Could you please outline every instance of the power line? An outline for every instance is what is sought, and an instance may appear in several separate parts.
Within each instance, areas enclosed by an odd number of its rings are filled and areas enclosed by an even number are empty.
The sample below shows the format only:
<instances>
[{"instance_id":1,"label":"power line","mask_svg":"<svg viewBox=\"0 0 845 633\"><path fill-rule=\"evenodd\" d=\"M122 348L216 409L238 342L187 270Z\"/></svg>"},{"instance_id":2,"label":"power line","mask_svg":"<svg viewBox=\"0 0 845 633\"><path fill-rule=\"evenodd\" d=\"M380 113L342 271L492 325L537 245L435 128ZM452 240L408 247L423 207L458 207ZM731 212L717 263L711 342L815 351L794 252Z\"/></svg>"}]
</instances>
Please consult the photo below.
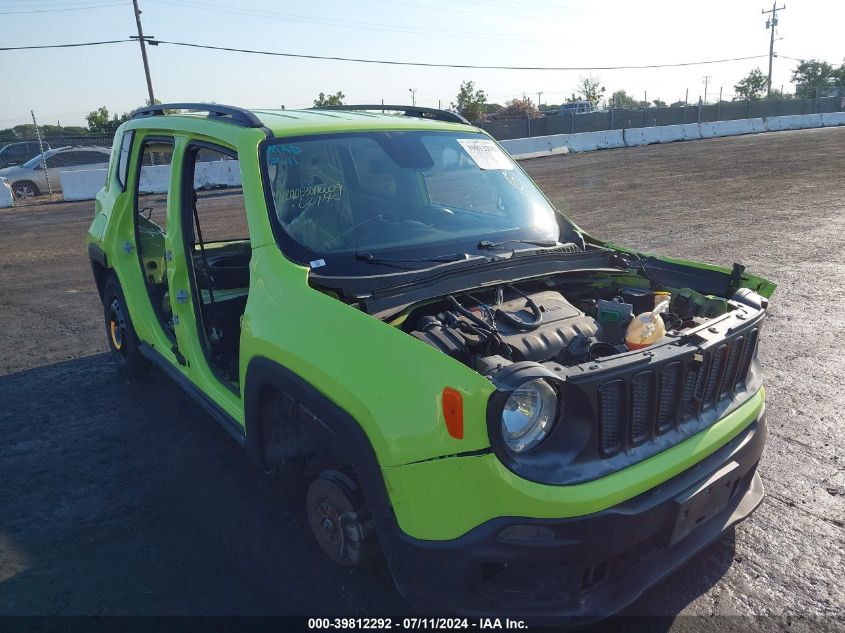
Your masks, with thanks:
<instances>
[{"instance_id":1,"label":"power line","mask_svg":"<svg viewBox=\"0 0 845 633\"><path fill-rule=\"evenodd\" d=\"M77 11L121 6L125 6L127 2L120 2L118 3L93 5L62 8L27 10L0 11L0 15L25 14L34 14L60 12Z\"/></svg>"},{"instance_id":2,"label":"power line","mask_svg":"<svg viewBox=\"0 0 845 633\"><path fill-rule=\"evenodd\" d=\"M151 40L150 44L161 44L213 50L275 56L322 60L391 65L444 68L493 70L570 71L607 70L625 70L648 69L691 66L758 59L767 57L762 55L716 60L667 64L634 65L624 66L583 66L561 67L487 65L457 64L400 61L313 55L246 49L161 40Z\"/></svg>"},{"instance_id":3,"label":"power line","mask_svg":"<svg viewBox=\"0 0 845 633\"><path fill-rule=\"evenodd\" d=\"M604 66L517 66L458 64L386 60L305 54L208 45L195 43L172 41L145 37L146 42L151 45L166 45L249 54L307 59L388 65L445 68L493 70L545 71L636 70L683 67L742 61L765 58L767 55L760 55L712 60L659 64ZM129 39L97 42L34 46L8 47L0 47L0 51L51 48L76 47L134 41Z\"/></svg>"},{"instance_id":4,"label":"power line","mask_svg":"<svg viewBox=\"0 0 845 633\"><path fill-rule=\"evenodd\" d=\"M114 40L76 43L72 43L49 45L22 46L14 47L0 47L0 51L15 50L51 49L58 48L82 47L104 45L128 42L134 41L130 39L120 39L118 40Z\"/></svg>"},{"instance_id":5,"label":"power line","mask_svg":"<svg viewBox=\"0 0 845 633\"><path fill-rule=\"evenodd\" d=\"M26 8L68 8L80 5L95 5L110 4L115 2L115 0L74 0L70 2L59 2L56 0L10 0L10 2L5 2L1 4L4 9L12 9L16 10Z\"/></svg>"}]
</instances>

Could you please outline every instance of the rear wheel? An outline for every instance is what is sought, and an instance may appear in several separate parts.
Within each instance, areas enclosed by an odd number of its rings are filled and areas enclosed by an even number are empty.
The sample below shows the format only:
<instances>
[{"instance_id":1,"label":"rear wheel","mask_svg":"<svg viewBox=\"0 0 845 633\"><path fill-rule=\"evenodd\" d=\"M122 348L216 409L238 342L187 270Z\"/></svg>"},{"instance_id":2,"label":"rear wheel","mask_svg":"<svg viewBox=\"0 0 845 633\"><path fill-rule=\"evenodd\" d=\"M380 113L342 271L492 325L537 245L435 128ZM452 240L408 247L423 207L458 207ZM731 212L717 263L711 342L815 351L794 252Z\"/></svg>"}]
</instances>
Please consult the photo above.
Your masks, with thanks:
<instances>
[{"instance_id":1,"label":"rear wheel","mask_svg":"<svg viewBox=\"0 0 845 633\"><path fill-rule=\"evenodd\" d=\"M342 566L352 566L359 565L371 558L378 551L373 520L365 505L357 487L350 477L337 471L326 471L311 483L307 491L306 506L310 527L319 545L332 561Z\"/></svg>"},{"instance_id":2,"label":"rear wheel","mask_svg":"<svg viewBox=\"0 0 845 633\"><path fill-rule=\"evenodd\" d=\"M12 184L12 191L16 199L30 199L41 195L39 187L31 181L25 180L21 181L18 181Z\"/></svg>"},{"instance_id":3,"label":"rear wheel","mask_svg":"<svg viewBox=\"0 0 845 633\"><path fill-rule=\"evenodd\" d=\"M149 368L150 363L140 352L138 338L133 326L120 284L112 274L106 282L103 293L104 317L107 336L112 357L120 373L127 378L136 378L145 374Z\"/></svg>"}]
</instances>

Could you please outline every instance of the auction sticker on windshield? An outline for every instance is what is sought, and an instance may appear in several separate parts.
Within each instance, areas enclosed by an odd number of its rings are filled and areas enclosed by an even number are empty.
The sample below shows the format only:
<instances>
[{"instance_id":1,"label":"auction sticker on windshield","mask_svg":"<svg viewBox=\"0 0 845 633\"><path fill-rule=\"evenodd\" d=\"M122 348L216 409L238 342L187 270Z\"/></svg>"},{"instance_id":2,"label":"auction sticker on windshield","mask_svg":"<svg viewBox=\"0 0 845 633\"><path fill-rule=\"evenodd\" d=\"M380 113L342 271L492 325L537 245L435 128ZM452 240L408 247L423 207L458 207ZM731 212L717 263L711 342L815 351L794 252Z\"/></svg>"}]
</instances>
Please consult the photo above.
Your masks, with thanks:
<instances>
[{"instance_id":1,"label":"auction sticker on windshield","mask_svg":"<svg viewBox=\"0 0 845 633\"><path fill-rule=\"evenodd\" d=\"M458 138L457 141L469 155L479 168L486 170L513 170L513 165L505 153L496 145L494 141L485 139L468 139Z\"/></svg>"}]
</instances>

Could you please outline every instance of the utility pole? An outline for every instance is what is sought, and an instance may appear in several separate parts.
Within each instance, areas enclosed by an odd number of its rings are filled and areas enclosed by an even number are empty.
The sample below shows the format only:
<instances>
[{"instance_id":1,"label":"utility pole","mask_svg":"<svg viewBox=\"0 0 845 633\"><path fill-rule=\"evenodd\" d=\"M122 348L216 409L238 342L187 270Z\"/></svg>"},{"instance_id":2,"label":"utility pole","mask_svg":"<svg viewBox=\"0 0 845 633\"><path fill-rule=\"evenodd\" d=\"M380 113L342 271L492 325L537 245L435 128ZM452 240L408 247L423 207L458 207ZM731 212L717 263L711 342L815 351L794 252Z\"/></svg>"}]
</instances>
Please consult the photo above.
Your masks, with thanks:
<instances>
[{"instance_id":1,"label":"utility pole","mask_svg":"<svg viewBox=\"0 0 845 633\"><path fill-rule=\"evenodd\" d=\"M415 106L415 95L417 91L417 89L415 88L409 88L409 92L411 93L412 99L412 106Z\"/></svg>"},{"instance_id":2,"label":"utility pole","mask_svg":"<svg viewBox=\"0 0 845 633\"><path fill-rule=\"evenodd\" d=\"M44 153L44 145L36 118L34 114L34 110L31 110L31 114L36 133L37 140L38 140L41 158L41 166L44 172L49 195L52 198L53 192L49 176L49 171L47 167L45 154Z\"/></svg>"},{"instance_id":3,"label":"utility pole","mask_svg":"<svg viewBox=\"0 0 845 633\"><path fill-rule=\"evenodd\" d=\"M703 100L705 104L707 103L707 99L708 85L711 78L711 77L712 76L708 75L703 76L704 89L704 93Z\"/></svg>"},{"instance_id":4,"label":"utility pole","mask_svg":"<svg viewBox=\"0 0 845 633\"><path fill-rule=\"evenodd\" d=\"M786 9L785 5L778 7L776 2L774 1L772 9L768 11L764 10L760 13L764 14L771 13L772 17L766 20L766 28L771 30L770 41L770 48L767 85L767 96L771 97L772 73L774 51L775 33L775 29L778 25L777 12Z\"/></svg>"},{"instance_id":5,"label":"utility pole","mask_svg":"<svg viewBox=\"0 0 845 633\"><path fill-rule=\"evenodd\" d=\"M144 67L149 98L149 105L151 106L155 105L155 100L150 73L149 65L145 45L145 39L142 28L141 19L141 11L139 7L138 0L133 0L133 5L134 11L138 34L138 38Z\"/></svg>"},{"instance_id":6,"label":"utility pole","mask_svg":"<svg viewBox=\"0 0 845 633\"><path fill-rule=\"evenodd\" d=\"M543 93L542 91L538 91L538 103L537 105L538 109L541 109L542 102L541 99Z\"/></svg>"}]
</instances>

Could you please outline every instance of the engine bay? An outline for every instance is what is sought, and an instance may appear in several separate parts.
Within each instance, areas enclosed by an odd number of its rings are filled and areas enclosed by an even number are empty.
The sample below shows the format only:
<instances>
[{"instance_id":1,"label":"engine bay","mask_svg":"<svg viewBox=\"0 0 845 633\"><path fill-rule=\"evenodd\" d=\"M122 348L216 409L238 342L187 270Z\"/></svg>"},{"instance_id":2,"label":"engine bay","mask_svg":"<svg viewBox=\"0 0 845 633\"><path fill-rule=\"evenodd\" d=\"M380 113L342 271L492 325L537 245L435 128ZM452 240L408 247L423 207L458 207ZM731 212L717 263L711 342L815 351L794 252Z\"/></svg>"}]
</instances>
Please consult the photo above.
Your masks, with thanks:
<instances>
[{"instance_id":1,"label":"engine bay","mask_svg":"<svg viewBox=\"0 0 845 633\"><path fill-rule=\"evenodd\" d=\"M560 282L548 278L543 280L506 284L448 296L413 307L394 322L409 334L485 375L517 362L554 363L569 367L672 341L739 307L736 302L712 295L705 295L689 288L657 290L624 284L630 277L619 280ZM652 314L660 329L653 343L634 346L626 336L637 319L646 319Z\"/></svg>"}]
</instances>

